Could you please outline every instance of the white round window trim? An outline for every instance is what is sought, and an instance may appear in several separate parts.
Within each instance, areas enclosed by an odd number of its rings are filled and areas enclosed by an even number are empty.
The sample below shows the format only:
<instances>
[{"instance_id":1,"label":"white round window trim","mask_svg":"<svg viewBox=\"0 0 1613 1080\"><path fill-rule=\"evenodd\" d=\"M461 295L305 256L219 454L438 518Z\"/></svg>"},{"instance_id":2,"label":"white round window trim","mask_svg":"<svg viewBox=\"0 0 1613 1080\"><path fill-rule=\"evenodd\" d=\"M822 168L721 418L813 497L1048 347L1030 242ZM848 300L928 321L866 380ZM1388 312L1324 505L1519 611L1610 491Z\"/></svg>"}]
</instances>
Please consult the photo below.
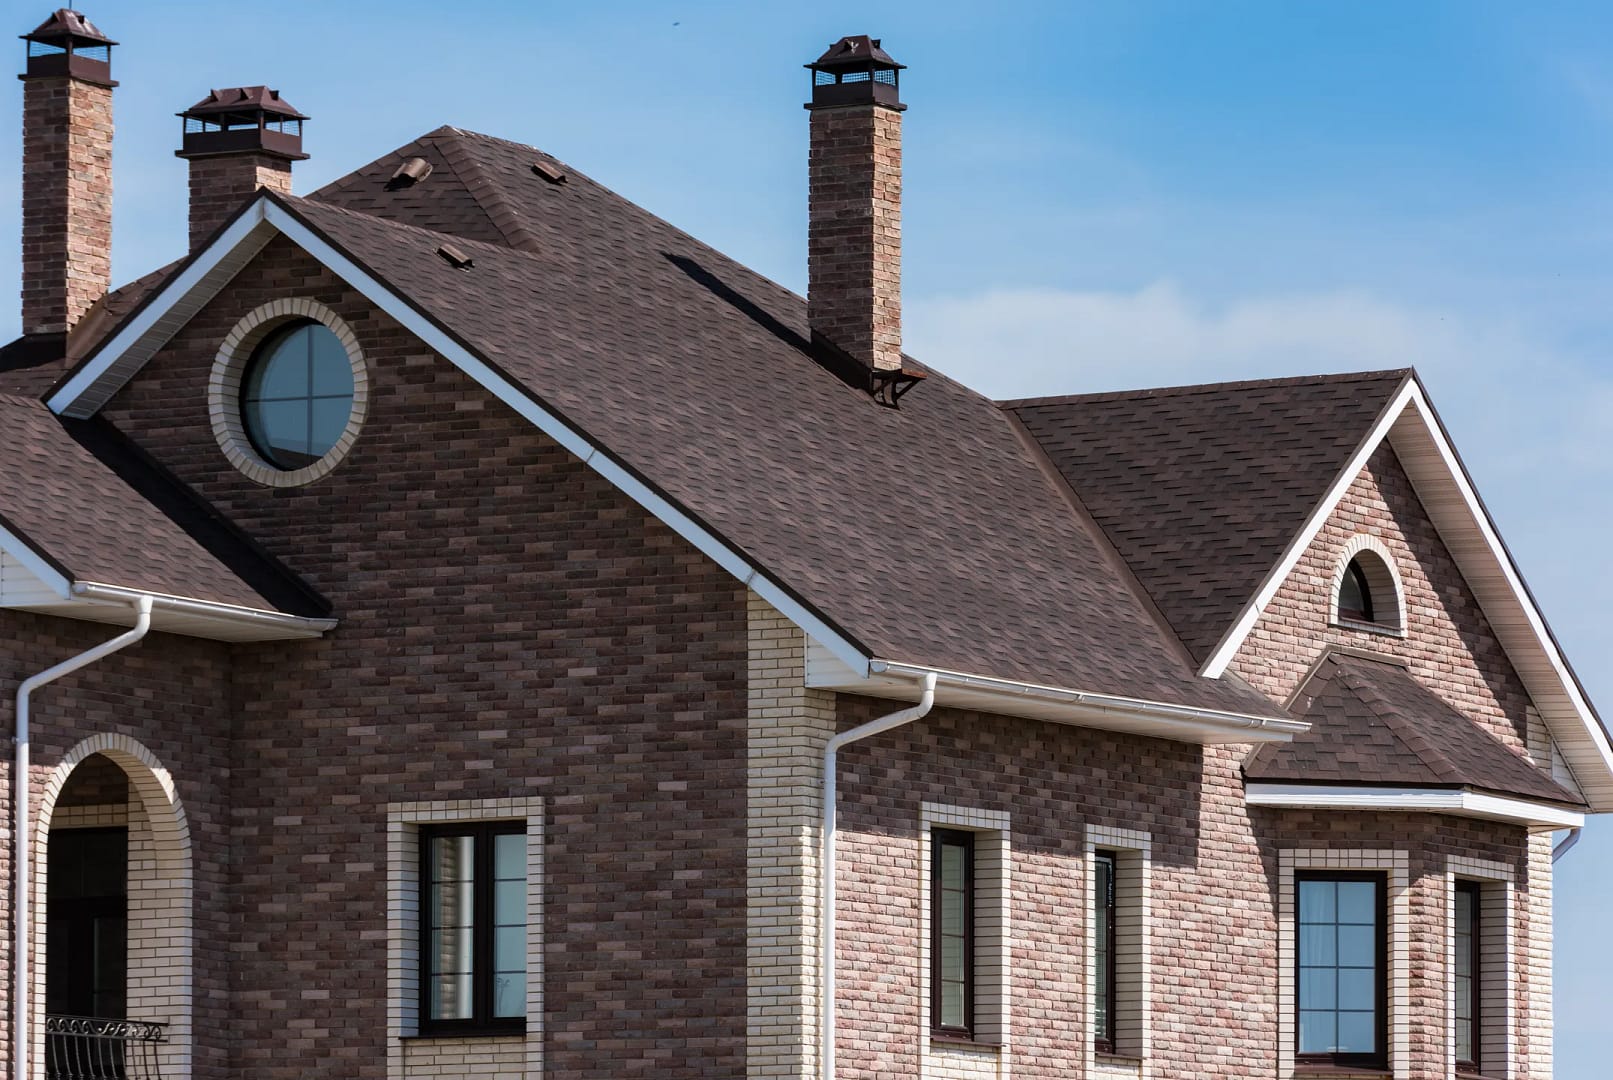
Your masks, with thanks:
<instances>
[{"instance_id":1,"label":"white round window trim","mask_svg":"<svg viewBox=\"0 0 1613 1080\"><path fill-rule=\"evenodd\" d=\"M261 305L238 322L220 346L209 380L209 413L213 433L227 459L249 479L269 487L294 487L314 482L332 471L352 448L368 411L368 374L356 338L348 325L328 307L309 298L277 299ZM294 470L283 470L264 460L251 444L240 409L241 386L247 366L260 342L287 323L311 319L327 327L343 345L353 370L353 406L345 429L331 449L319 460Z\"/></svg>"}]
</instances>

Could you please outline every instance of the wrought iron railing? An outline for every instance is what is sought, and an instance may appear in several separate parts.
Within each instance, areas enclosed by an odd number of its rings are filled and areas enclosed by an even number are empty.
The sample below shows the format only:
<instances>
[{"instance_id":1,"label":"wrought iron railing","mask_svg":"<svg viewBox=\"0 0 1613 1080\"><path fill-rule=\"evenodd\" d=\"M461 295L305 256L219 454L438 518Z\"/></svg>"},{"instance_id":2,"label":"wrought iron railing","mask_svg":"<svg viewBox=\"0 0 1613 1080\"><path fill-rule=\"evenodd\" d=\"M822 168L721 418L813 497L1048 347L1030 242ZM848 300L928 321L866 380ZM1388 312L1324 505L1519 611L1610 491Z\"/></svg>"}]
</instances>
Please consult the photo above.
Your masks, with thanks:
<instances>
[{"instance_id":1,"label":"wrought iron railing","mask_svg":"<svg viewBox=\"0 0 1613 1080\"><path fill-rule=\"evenodd\" d=\"M137 1021L50 1015L46 1017L46 1080L160 1080L159 1046L166 1041L166 1025Z\"/></svg>"}]
</instances>

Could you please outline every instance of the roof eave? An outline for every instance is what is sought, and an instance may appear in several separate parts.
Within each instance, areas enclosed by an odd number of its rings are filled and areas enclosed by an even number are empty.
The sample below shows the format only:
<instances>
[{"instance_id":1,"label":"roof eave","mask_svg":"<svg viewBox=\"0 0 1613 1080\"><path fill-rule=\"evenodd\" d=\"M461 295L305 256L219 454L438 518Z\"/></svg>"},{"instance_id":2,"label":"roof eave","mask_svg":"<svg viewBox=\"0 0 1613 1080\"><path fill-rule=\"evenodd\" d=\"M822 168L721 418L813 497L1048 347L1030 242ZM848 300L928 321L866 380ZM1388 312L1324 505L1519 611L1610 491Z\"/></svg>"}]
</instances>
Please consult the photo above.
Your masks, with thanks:
<instances>
[{"instance_id":1,"label":"roof eave","mask_svg":"<svg viewBox=\"0 0 1613 1080\"><path fill-rule=\"evenodd\" d=\"M1402 786L1248 781L1245 785L1246 805L1273 808L1433 813L1526 825L1532 831L1551 831L1583 827L1586 812L1596 812L1559 803L1477 790L1467 787Z\"/></svg>"}]
</instances>

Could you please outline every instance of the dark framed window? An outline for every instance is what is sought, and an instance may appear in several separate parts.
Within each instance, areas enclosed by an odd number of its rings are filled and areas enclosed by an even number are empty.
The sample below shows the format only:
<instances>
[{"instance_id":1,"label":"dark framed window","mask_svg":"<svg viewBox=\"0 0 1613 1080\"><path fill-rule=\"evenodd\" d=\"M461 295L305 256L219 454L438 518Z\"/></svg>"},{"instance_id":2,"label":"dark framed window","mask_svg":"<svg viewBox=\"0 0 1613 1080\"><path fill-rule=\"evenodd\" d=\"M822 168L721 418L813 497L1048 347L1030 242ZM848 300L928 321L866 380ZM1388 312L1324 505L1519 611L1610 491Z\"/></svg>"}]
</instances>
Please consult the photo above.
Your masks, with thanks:
<instances>
[{"instance_id":1,"label":"dark framed window","mask_svg":"<svg viewBox=\"0 0 1613 1080\"><path fill-rule=\"evenodd\" d=\"M1454 927L1455 1053L1457 1069L1462 1072L1477 1073L1481 1067L1481 956L1480 939L1481 917L1481 895L1479 883L1471 881L1457 881L1454 896Z\"/></svg>"},{"instance_id":2,"label":"dark framed window","mask_svg":"<svg viewBox=\"0 0 1613 1080\"><path fill-rule=\"evenodd\" d=\"M1105 1053L1113 1053L1115 1049L1116 977L1116 877L1117 857L1114 851L1099 850L1094 853L1093 910L1095 933L1093 948L1093 960L1095 971L1094 1024L1095 1050Z\"/></svg>"},{"instance_id":3,"label":"dark framed window","mask_svg":"<svg viewBox=\"0 0 1613 1080\"><path fill-rule=\"evenodd\" d=\"M1382 1069L1386 1063L1386 983L1387 951L1385 874L1373 872L1321 871L1296 875L1297 913L1296 942L1296 1054L1300 1061Z\"/></svg>"},{"instance_id":4,"label":"dark framed window","mask_svg":"<svg viewBox=\"0 0 1613 1080\"><path fill-rule=\"evenodd\" d=\"M525 821L498 821L421 827L421 1034L451 1034L524 1030L526 1011L526 921L527 899L526 830Z\"/></svg>"},{"instance_id":5,"label":"dark framed window","mask_svg":"<svg viewBox=\"0 0 1613 1080\"><path fill-rule=\"evenodd\" d=\"M975 838L972 832L933 828L931 838L931 1025L936 1034L973 1039L975 1003Z\"/></svg>"},{"instance_id":6,"label":"dark framed window","mask_svg":"<svg viewBox=\"0 0 1613 1080\"><path fill-rule=\"evenodd\" d=\"M319 461L338 443L352 417L355 383L352 365L344 345L328 327L312 320L294 323L275 332L256 349L244 372L240 405L243 424L254 450L268 463L283 470L295 470Z\"/></svg>"},{"instance_id":7,"label":"dark framed window","mask_svg":"<svg viewBox=\"0 0 1613 1080\"><path fill-rule=\"evenodd\" d=\"M1352 559L1348 565L1340 585L1338 600L1338 615L1340 619L1358 622L1377 623L1371 585L1359 559Z\"/></svg>"}]
</instances>

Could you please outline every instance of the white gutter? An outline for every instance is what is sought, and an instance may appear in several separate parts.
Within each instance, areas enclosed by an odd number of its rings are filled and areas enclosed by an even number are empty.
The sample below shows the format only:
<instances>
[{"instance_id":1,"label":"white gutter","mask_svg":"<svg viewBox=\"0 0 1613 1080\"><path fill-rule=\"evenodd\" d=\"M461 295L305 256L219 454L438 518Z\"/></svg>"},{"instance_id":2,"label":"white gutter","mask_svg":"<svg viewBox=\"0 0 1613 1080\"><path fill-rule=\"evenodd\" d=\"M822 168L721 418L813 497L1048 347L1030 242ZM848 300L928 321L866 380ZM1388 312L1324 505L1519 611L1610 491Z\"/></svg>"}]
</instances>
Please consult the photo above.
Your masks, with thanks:
<instances>
[{"instance_id":1,"label":"white gutter","mask_svg":"<svg viewBox=\"0 0 1613 1080\"><path fill-rule=\"evenodd\" d=\"M1006 695L1145 719L1156 725L1197 729L1208 726L1237 731L1259 730L1296 736L1309 730L1310 723L1289 718L1260 716L1149 701L1106 694L1072 690L992 677L946 671L897 662L875 659L868 666L872 673L920 678L932 676L943 686L1001 695Z\"/></svg>"},{"instance_id":2,"label":"white gutter","mask_svg":"<svg viewBox=\"0 0 1613 1080\"><path fill-rule=\"evenodd\" d=\"M295 616L279 612L130 589L123 587L87 582L74 582L71 586L71 594L92 600L104 600L119 603L136 603L142 599L149 600L160 610L302 635L317 636L335 627L337 619Z\"/></svg>"},{"instance_id":3,"label":"white gutter","mask_svg":"<svg viewBox=\"0 0 1613 1080\"><path fill-rule=\"evenodd\" d=\"M14 982L11 1031L13 1051L14 1080L32 1080L28 1058L30 1046L29 1015L30 963L29 942L31 927L30 896L30 753L29 712L31 694L39 688L141 640L150 630L153 598L143 594L135 600L136 622L132 629L23 681L16 692L13 827L13 859L15 870L13 917Z\"/></svg>"},{"instance_id":4,"label":"white gutter","mask_svg":"<svg viewBox=\"0 0 1613 1080\"><path fill-rule=\"evenodd\" d=\"M905 725L928 714L934 703L937 672L927 671L922 673L922 694L916 705L881 717L832 737L825 748L823 767L823 803L819 881L821 944L820 978L821 1080L835 1080L836 990L835 936L836 800L836 764L838 749L853 742Z\"/></svg>"}]
</instances>

